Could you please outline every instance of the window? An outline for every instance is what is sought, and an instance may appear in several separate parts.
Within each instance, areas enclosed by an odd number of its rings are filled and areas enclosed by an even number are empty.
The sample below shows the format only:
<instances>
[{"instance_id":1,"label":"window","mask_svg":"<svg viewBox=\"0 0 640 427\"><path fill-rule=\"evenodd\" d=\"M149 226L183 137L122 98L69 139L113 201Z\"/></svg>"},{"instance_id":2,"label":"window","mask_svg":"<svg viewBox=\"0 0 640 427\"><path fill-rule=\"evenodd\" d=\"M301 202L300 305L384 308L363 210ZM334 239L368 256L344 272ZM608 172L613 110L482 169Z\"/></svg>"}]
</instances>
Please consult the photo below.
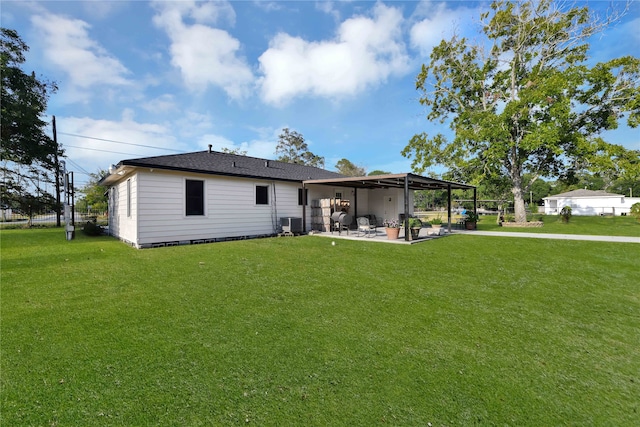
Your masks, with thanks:
<instances>
[{"instance_id":1,"label":"window","mask_svg":"<svg viewBox=\"0 0 640 427\"><path fill-rule=\"evenodd\" d=\"M186 215L189 216L204 215L204 181L196 180L186 180Z\"/></svg>"},{"instance_id":2,"label":"window","mask_svg":"<svg viewBox=\"0 0 640 427\"><path fill-rule=\"evenodd\" d=\"M308 205L308 189L304 189L304 190L300 188L299 190L298 188L298 205L300 206L304 205ZM303 190L304 192L304 198L303 195Z\"/></svg>"},{"instance_id":3,"label":"window","mask_svg":"<svg viewBox=\"0 0 640 427\"><path fill-rule=\"evenodd\" d=\"M129 178L126 183L126 203L127 217L131 217L131 181Z\"/></svg>"},{"instance_id":4,"label":"window","mask_svg":"<svg viewBox=\"0 0 640 427\"><path fill-rule=\"evenodd\" d=\"M342 193L340 192L336 192L335 194L335 198L338 199L342 199Z\"/></svg>"},{"instance_id":5,"label":"window","mask_svg":"<svg viewBox=\"0 0 640 427\"><path fill-rule=\"evenodd\" d=\"M255 189L256 199L256 205L267 205L269 204L269 200L268 193L269 186L264 186L256 185L256 191Z\"/></svg>"}]
</instances>

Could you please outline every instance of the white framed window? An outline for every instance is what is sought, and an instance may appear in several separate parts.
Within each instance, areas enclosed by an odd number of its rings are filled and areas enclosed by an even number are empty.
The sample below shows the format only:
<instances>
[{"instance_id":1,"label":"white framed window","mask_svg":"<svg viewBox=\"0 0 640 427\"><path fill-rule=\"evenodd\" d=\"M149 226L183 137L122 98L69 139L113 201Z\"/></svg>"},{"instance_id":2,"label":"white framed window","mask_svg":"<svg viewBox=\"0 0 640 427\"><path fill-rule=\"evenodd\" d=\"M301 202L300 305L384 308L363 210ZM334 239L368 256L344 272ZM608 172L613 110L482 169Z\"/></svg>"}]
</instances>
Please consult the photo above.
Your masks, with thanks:
<instances>
[{"instance_id":1,"label":"white framed window","mask_svg":"<svg viewBox=\"0 0 640 427\"><path fill-rule=\"evenodd\" d=\"M308 205L308 189L304 189L300 188L298 190L298 205L300 206L304 205Z\"/></svg>"},{"instance_id":2,"label":"white framed window","mask_svg":"<svg viewBox=\"0 0 640 427\"><path fill-rule=\"evenodd\" d=\"M186 216L204 216L204 180L197 180L185 179L185 212Z\"/></svg>"},{"instance_id":3,"label":"white framed window","mask_svg":"<svg viewBox=\"0 0 640 427\"><path fill-rule=\"evenodd\" d=\"M256 185L255 188L255 204L258 205L269 205L269 185Z\"/></svg>"}]
</instances>

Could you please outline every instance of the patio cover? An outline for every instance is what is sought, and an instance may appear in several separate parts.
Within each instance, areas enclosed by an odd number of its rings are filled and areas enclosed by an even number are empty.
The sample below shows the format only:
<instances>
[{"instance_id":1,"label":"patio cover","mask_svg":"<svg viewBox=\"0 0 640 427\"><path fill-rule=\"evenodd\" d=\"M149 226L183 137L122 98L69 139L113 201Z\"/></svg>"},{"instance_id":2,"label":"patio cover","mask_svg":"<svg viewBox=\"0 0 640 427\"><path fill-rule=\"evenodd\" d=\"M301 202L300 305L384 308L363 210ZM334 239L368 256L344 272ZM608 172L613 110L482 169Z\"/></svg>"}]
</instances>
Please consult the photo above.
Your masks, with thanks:
<instances>
[{"instance_id":1,"label":"patio cover","mask_svg":"<svg viewBox=\"0 0 640 427\"><path fill-rule=\"evenodd\" d=\"M448 230L451 231L451 190L456 189L473 190L474 209L477 213L477 196L476 187L471 185L449 181L441 180L409 173L403 173L399 174L393 174L353 177L341 177L326 179L322 179L306 180L302 182L304 188L308 185L314 184L321 185L331 185L335 186L355 188L356 192L355 196L357 202L357 189L363 189L390 188L404 188L405 212L409 212L409 190L447 190L448 196ZM303 229L306 229L306 211L304 203L303 206ZM409 240L409 229L405 225L405 240ZM405 216L405 223L407 220L407 216Z\"/></svg>"}]
</instances>

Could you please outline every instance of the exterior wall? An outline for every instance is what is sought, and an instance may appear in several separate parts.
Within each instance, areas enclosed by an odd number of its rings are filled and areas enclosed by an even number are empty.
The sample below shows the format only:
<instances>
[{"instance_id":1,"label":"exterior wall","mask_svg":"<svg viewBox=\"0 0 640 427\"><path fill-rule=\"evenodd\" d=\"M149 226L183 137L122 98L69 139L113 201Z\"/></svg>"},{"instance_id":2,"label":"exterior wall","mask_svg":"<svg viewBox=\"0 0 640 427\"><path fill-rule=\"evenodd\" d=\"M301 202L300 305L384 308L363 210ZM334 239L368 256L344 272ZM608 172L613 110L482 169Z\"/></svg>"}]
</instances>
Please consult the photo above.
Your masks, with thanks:
<instances>
[{"instance_id":1,"label":"exterior wall","mask_svg":"<svg viewBox=\"0 0 640 427\"><path fill-rule=\"evenodd\" d=\"M109 233L114 236L136 246L137 242L137 232L138 226L137 221L138 217L137 212L138 180L138 175L134 174L124 178L109 189L109 208L108 212L109 222Z\"/></svg>"},{"instance_id":2,"label":"exterior wall","mask_svg":"<svg viewBox=\"0 0 640 427\"><path fill-rule=\"evenodd\" d=\"M390 188L388 189L379 189L369 190L369 212L377 217L379 221L388 220L399 219L400 214L403 214L405 210L404 201L404 189ZM413 214L413 191L409 191L409 215Z\"/></svg>"},{"instance_id":3,"label":"exterior wall","mask_svg":"<svg viewBox=\"0 0 640 427\"><path fill-rule=\"evenodd\" d=\"M195 241L221 239L229 238L273 235L278 232L281 217L302 217L302 206L298 206L298 190L302 185L294 183L180 173L164 172L145 172L139 172L138 235L136 246L141 247L150 246L157 243L189 243ZM186 216L185 188L187 179L204 180L204 216ZM255 185L269 185L269 205L255 205Z\"/></svg>"},{"instance_id":4,"label":"exterior wall","mask_svg":"<svg viewBox=\"0 0 640 427\"><path fill-rule=\"evenodd\" d=\"M260 180L256 179L216 176L179 172L143 170L138 169L109 188L109 220L110 234L139 248L163 244L182 244L247 237L272 236L280 231L280 217L302 217L302 206L298 204L298 190L302 188L301 183ZM358 190L357 212L355 202L355 189L348 187L317 186L309 187L306 211L306 231L311 230L311 200L336 197L338 192L353 203L350 212L354 217L372 213L379 219L397 219L404 210L404 193L402 189ZM204 181L204 215L186 215L186 182L189 178ZM256 185L269 185L269 205L256 205ZM410 192L410 215L413 210L413 192Z\"/></svg>"},{"instance_id":5,"label":"exterior wall","mask_svg":"<svg viewBox=\"0 0 640 427\"><path fill-rule=\"evenodd\" d=\"M311 186L309 193L309 201L314 199L333 198L341 193L343 199L351 201L351 208L349 212L354 218L368 214L375 215L379 221L386 219L399 219L399 215L404 213L404 190L395 188L385 189L374 189L370 190L358 189L357 194L357 205L356 207L355 189L350 187ZM409 191L409 215L413 214L413 191ZM307 232L311 229L310 223L311 219L307 215ZM311 209L307 209L308 214Z\"/></svg>"},{"instance_id":6,"label":"exterior wall","mask_svg":"<svg viewBox=\"0 0 640 427\"><path fill-rule=\"evenodd\" d=\"M619 197L568 197L564 198L560 197L555 197L545 198L544 212L548 215L557 215L564 206L571 206L573 215L614 215L618 216L629 213L632 205L636 203L640 202L640 198L632 198L621 196Z\"/></svg>"},{"instance_id":7,"label":"exterior wall","mask_svg":"<svg viewBox=\"0 0 640 427\"><path fill-rule=\"evenodd\" d=\"M340 195L341 200L349 200L351 204L349 214L353 217L364 215L369 213L368 208L368 192L360 189L357 194L357 213L356 210L356 198L355 189L351 187L338 187L318 185L312 185L307 187L309 190L308 203L306 210L307 215L306 224L306 232L312 230L311 205L311 200L324 199L332 199L337 197Z\"/></svg>"},{"instance_id":8,"label":"exterior wall","mask_svg":"<svg viewBox=\"0 0 640 427\"><path fill-rule=\"evenodd\" d=\"M243 178L224 177L161 171L140 171L125 177L109 189L109 231L111 235L139 248L163 243L180 244L219 239L275 235L280 229L280 217L302 217L302 206L298 204L298 190L302 188L301 184ZM186 179L204 180L204 216L186 216ZM269 185L269 205L255 205L255 185ZM333 187L317 186L309 190L308 202L315 198L329 197L333 192ZM306 210L307 218L307 231L311 229L311 210L308 205ZM126 207L129 202L129 213Z\"/></svg>"}]
</instances>

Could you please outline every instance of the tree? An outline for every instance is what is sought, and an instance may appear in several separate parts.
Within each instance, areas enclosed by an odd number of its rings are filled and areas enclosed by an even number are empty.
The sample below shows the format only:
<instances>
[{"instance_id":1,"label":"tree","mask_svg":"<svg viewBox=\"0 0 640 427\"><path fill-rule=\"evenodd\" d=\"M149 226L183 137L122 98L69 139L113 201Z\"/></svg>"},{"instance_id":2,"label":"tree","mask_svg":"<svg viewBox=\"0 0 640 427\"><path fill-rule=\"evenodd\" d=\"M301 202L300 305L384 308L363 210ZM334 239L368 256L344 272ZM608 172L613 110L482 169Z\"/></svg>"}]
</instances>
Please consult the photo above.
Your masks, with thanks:
<instances>
[{"instance_id":1,"label":"tree","mask_svg":"<svg viewBox=\"0 0 640 427\"><path fill-rule=\"evenodd\" d=\"M14 30L0 28L0 51L2 79L1 98L1 105L2 116L1 131L2 145L0 149L0 155L3 160L8 160L22 164L29 165L35 161L46 162L58 149L52 140L45 132L47 124L42 118L45 112L49 95L57 90L55 83L38 80L34 73L26 74L21 70L20 66L25 60L24 53L29 49Z\"/></svg>"},{"instance_id":2,"label":"tree","mask_svg":"<svg viewBox=\"0 0 640 427\"><path fill-rule=\"evenodd\" d=\"M240 148L235 148L231 149L226 147L222 147L221 152L229 154L239 155L241 156L245 156L249 153L245 150L241 150Z\"/></svg>"},{"instance_id":3,"label":"tree","mask_svg":"<svg viewBox=\"0 0 640 427\"><path fill-rule=\"evenodd\" d=\"M58 165L58 157L64 155L56 143L46 134L45 130L48 124L42 118L46 110L49 94L55 92L56 84L36 78L35 73L27 74L20 68L25 61L24 53L28 51L28 47L14 30L0 28L0 62L2 83L1 90L1 130L0 159L2 163L3 180L1 189L3 202L30 212L36 207L55 207L55 197L45 191L47 184L55 183L55 175Z\"/></svg>"},{"instance_id":4,"label":"tree","mask_svg":"<svg viewBox=\"0 0 640 427\"><path fill-rule=\"evenodd\" d=\"M107 171L101 169L96 173L90 174L88 183L79 191L84 195L77 203L77 207L79 211L90 211L99 215L106 212L108 208L108 199L106 194L107 188L98 184L104 176L108 175Z\"/></svg>"},{"instance_id":5,"label":"tree","mask_svg":"<svg viewBox=\"0 0 640 427\"><path fill-rule=\"evenodd\" d=\"M381 175L391 174L391 172L384 171L380 170L374 170L368 174L368 176L372 176Z\"/></svg>"},{"instance_id":6,"label":"tree","mask_svg":"<svg viewBox=\"0 0 640 427\"><path fill-rule=\"evenodd\" d=\"M279 156L277 160L289 163L294 163L317 167L324 168L324 158L316 155L310 152L302 134L295 131L291 131L287 128L283 128L282 132L279 136L279 140L277 145L275 154Z\"/></svg>"},{"instance_id":7,"label":"tree","mask_svg":"<svg viewBox=\"0 0 640 427\"><path fill-rule=\"evenodd\" d=\"M424 65L416 81L416 88L423 93L419 101L428 109L427 119L449 124L455 135L450 142L442 133L430 137L426 133L416 134L402 152L405 157L413 157L412 166L418 173L436 163L465 173L467 181L478 183L487 178L507 177L514 200L516 221L526 222L525 198L533 182L542 177L555 178L585 159L593 166L607 151L625 149L607 143L597 136L602 131L616 128L625 115L629 126L636 127L640 122L640 60L629 55L590 67L587 63L589 46L586 41L618 19L618 14L599 20L586 7L563 9L565 4L548 0L522 2L494 1L489 12L482 14L482 31L491 44L490 49L484 49L483 44L455 36L449 41L444 40L432 51L429 64Z\"/></svg>"},{"instance_id":8,"label":"tree","mask_svg":"<svg viewBox=\"0 0 640 427\"><path fill-rule=\"evenodd\" d=\"M343 159L339 160L335 166L336 170L341 174L348 176L365 176L366 172L365 168L357 166L344 157Z\"/></svg>"}]
</instances>

